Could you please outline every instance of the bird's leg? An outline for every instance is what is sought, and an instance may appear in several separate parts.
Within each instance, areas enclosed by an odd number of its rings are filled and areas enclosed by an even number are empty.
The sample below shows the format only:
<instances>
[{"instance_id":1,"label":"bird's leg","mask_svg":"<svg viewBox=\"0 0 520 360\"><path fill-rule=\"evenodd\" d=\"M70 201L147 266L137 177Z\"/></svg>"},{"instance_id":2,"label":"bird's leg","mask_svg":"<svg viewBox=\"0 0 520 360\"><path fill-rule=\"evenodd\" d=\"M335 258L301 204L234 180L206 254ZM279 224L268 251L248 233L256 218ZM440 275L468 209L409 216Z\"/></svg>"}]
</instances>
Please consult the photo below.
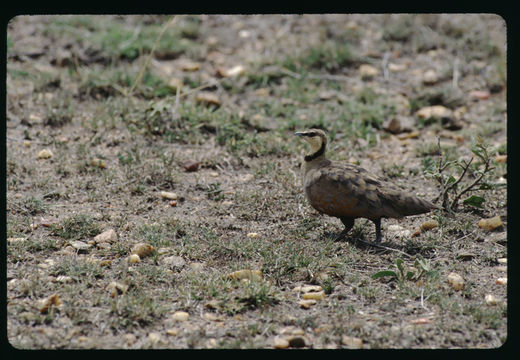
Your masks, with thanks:
<instances>
[{"instance_id":1,"label":"bird's leg","mask_svg":"<svg viewBox=\"0 0 520 360\"><path fill-rule=\"evenodd\" d=\"M381 218L372 220L374 222L376 229L376 236L375 243L380 243L382 240L381 222Z\"/></svg>"},{"instance_id":2,"label":"bird's leg","mask_svg":"<svg viewBox=\"0 0 520 360\"><path fill-rule=\"evenodd\" d=\"M345 228L335 239L335 241L338 241L343 239L352 228L354 224L355 218L349 217L340 217L340 219L344 225L346 227Z\"/></svg>"}]
</instances>

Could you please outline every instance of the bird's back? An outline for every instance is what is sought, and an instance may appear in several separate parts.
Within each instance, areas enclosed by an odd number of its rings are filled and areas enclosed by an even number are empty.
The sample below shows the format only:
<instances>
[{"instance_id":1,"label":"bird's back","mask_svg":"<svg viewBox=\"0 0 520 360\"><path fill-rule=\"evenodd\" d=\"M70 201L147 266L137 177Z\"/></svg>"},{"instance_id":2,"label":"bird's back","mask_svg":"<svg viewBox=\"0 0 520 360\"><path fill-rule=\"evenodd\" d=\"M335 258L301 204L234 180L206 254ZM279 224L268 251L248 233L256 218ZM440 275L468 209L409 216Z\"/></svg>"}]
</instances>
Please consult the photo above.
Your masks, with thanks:
<instances>
[{"instance_id":1,"label":"bird's back","mask_svg":"<svg viewBox=\"0 0 520 360\"><path fill-rule=\"evenodd\" d=\"M427 201L405 192L396 186L381 179L371 174L366 170L356 165L340 163L325 159L305 169L304 180L305 192L310 203L316 210L329 215L339 217L362 217L370 219L375 219L384 217L391 218L399 218L410 215L425 213L437 207Z\"/></svg>"}]
</instances>

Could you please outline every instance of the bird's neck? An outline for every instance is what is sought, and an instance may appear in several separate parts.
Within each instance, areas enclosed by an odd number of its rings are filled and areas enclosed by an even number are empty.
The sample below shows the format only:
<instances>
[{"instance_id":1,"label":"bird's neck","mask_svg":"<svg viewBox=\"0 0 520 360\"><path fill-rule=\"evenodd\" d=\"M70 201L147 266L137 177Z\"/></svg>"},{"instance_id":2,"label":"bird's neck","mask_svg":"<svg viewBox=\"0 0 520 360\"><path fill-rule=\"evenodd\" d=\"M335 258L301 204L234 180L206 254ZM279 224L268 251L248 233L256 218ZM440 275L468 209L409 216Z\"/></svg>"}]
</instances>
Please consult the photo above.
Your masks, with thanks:
<instances>
[{"instance_id":1,"label":"bird's neck","mask_svg":"<svg viewBox=\"0 0 520 360\"><path fill-rule=\"evenodd\" d=\"M310 162L320 158L323 158L325 154L326 147L326 143L324 142L322 142L320 146L317 150L310 154L305 156L304 158L305 162Z\"/></svg>"}]
</instances>

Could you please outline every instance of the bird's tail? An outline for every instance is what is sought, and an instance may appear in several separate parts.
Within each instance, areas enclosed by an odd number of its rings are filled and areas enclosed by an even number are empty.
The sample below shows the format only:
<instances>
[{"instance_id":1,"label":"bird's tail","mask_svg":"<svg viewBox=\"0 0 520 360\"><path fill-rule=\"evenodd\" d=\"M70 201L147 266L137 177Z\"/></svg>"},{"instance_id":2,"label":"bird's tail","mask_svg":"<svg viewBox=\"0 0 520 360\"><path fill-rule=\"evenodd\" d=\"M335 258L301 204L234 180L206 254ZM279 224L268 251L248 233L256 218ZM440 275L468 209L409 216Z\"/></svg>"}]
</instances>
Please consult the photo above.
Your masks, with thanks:
<instances>
[{"instance_id":1,"label":"bird's tail","mask_svg":"<svg viewBox=\"0 0 520 360\"><path fill-rule=\"evenodd\" d=\"M395 205L398 205L400 209L400 213L404 215L404 216L420 214L429 212L435 209L440 209L440 207L424 199L422 199L412 195L409 195L404 197L403 201Z\"/></svg>"}]
</instances>

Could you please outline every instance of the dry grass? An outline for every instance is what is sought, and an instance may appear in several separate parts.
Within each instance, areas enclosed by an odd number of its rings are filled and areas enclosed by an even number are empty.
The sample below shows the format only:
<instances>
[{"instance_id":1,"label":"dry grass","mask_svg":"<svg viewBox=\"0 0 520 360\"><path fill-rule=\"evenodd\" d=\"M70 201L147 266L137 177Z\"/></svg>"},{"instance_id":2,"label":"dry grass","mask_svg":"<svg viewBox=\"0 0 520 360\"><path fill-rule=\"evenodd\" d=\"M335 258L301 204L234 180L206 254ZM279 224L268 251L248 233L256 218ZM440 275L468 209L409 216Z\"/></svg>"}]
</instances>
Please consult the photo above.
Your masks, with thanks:
<instances>
[{"instance_id":1,"label":"dry grass","mask_svg":"<svg viewBox=\"0 0 520 360\"><path fill-rule=\"evenodd\" d=\"M507 257L506 163L494 161L497 154L506 154L505 107L505 32L498 17L483 15L422 15L418 16L368 15L307 16L180 16L166 29L167 17L111 17L89 16L15 18L8 28L7 96L7 238L24 238L7 244L8 341L16 348L272 348L274 338L290 326L302 329L307 348L341 348L343 335L360 338L365 348L491 348L501 346L507 335L507 289L495 279L507 276L498 260ZM296 128L325 127L331 138L330 158L357 163L426 198L434 199L441 190L426 173L439 158L434 148L439 137L446 160L467 159L479 135L488 144L494 168L486 177L487 187L474 192L485 199L482 209L462 204L453 217L441 212L384 222L385 245L399 251L387 251L332 239L341 228L339 220L318 215L307 203L302 192L299 169L305 147L292 136ZM450 130L441 122L415 118L417 108L441 104L453 110L466 107L460 130ZM385 120L396 115L410 117L419 137L402 140L384 130ZM403 72L379 73L373 80L362 81L357 68L364 62L380 68L386 53L388 63L409 64ZM326 297L308 309L301 308L293 288L306 284L321 285ZM73 247L75 241L87 243L105 229L115 229L118 239L107 246ZM144 242L154 247L152 254L134 265L126 262L133 246ZM241 268L261 270L262 281L240 281L226 275ZM372 226L359 219L350 237L370 241L374 236ZM500 215L505 225L492 233L478 228L479 219ZM445 281L450 272L457 272L467 281L463 290L455 291ZM62 303L41 314L39 301L57 293ZM218 96L220 105L206 105L195 98L202 89ZM218 69L244 65L245 73L235 77L218 77ZM420 76L431 67L441 78L436 85L423 85ZM437 220L440 226L413 238L411 234L426 220ZM489 99L475 100L468 94L475 89L491 91ZM187 173L181 165L187 160L199 161L199 170ZM159 195L162 190L178 194L175 207ZM171 78L181 79L185 87L179 92L167 85ZM182 70L180 59L198 63L197 71ZM42 148L49 148L54 156L44 161L35 156ZM128 287L114 297L110 291L113 281ZM498 298L498 305L488 306L484 299L489 292ZM188 321L174 321L174 312L189 312ZM393 271L397 276L372 277L380 271ZM452 89L455 63L458 91ZM399 257L405 273L398 276ZM23 35L33 30L32 43Z\"/></svg>"}]
</instances>

